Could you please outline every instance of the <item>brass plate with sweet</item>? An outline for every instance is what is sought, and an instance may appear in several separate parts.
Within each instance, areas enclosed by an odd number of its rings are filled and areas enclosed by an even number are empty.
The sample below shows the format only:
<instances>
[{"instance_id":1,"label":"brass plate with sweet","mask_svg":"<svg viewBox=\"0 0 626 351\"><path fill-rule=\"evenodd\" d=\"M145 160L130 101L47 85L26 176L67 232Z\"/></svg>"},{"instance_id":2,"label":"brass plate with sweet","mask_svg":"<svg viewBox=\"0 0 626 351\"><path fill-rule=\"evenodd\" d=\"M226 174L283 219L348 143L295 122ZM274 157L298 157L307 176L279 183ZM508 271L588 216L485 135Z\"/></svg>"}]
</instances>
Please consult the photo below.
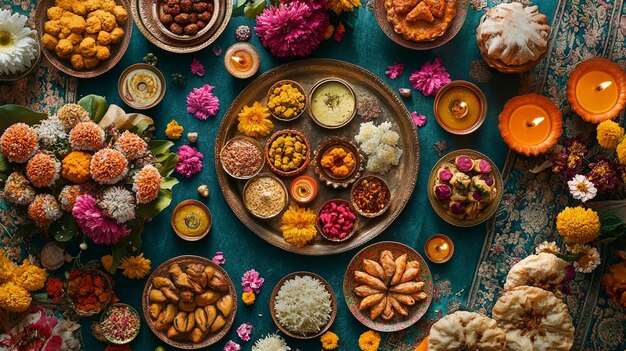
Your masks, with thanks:
<instances>
[{"instance_id":1,"label":"brass plate with sweet","mask_svg":"<svg viewBox=\"0 0 626 351\"><path fill-rule=\"evenodd\" d=\"M145 320L155 335L164 342L174 347L182 349L199 349L207 347L217 342L226 334L233 324L237 310L237 295L233 284L226 271L210 260L199 256L179 256L165 262L155 269L149 278L144 289L142 299L142 306Z\"/></svg>"},{"instance_id":2,"label":"brass plate with sweet","mask_svg":"<svg viewBox=\"0 0 626 351\"><path fill-rule=\"evenodd\" d=\"M286 64L265 73L248 85L233 102L223 118L216 137L215 155L217 176L224 197L235 214L249 229L269 243L288 251L306 255L326 255L346 251L365 243L378 235L396 219L406 204L416 184L419 164L419 144L416 128L402 101L389 87L373 74L359 67L345 62L327 59L313 59ZM309 176L317 182L317 196L311 201L299 207L309 210L303 216L310 222L311 217L316 219L320 209L331 199L342 200L351 203L349 183L362 176L377 175L390 185L389 209L376 218L358 217L354 234L340 242L326 240L319 231L312 228L314 235L303 245L286 240L290 234L282 235L288 230L281 230L281 221L297 202L290 196L284 210L281 203L266 219L252 214L246 206L244 192L246 181L229 176L220 163L219 150L229 141L245 133L253 134L261 145L266 145L266 161L261 173L273 173L280 182L276 184L276 199L282 200L282 184L289 186L296 176L304 175ZM391 150L400 150L396 164L390 167L379 166L386 161L381 155L372 156L377 149L368 143L368 154L362 150L365 144L354 139L357 135L366 134L362 130L364 121L358 114L352 118L350 107L360 100L371 100L373 104L380 107L380 115L368 126L380 135L388 133L396 144ZM314 100L310 98L315 85L324 81L331 82L320 98L331 98L339 84L334 84L338 79L345 83L354 94L341 95L348 101L332 101L340 104L346 102L346 115L351 118L341 126L319 124L313 119L308 105ZM273 117L267 109L267 93L275 83L284 80L294 81L302 87L307 97L304 110L299 118L285 121ZM335 171L333 182L347 182L346 187L329 185L315 173L315 168L324 168L324 172ZM328 221L324 225L341 227L343 222L339 213L330 213ZM309 166L302 166L315 150L322 151L318 158L311 160ZM385 169L385 174L373 173L372 165ZM326 143L343 139L345 147ZM271 199L274 192L268 189L265 198ZM321 162L325 155L326 168L322 167ZM253 127L251 120L262 121ZM314 221L307 229L316 226ZM347 150L353 153L349 158ZM325 145L332 146L327 151ZM242 126L243 121L249 125Z\"/></svg>"}]
</instances>

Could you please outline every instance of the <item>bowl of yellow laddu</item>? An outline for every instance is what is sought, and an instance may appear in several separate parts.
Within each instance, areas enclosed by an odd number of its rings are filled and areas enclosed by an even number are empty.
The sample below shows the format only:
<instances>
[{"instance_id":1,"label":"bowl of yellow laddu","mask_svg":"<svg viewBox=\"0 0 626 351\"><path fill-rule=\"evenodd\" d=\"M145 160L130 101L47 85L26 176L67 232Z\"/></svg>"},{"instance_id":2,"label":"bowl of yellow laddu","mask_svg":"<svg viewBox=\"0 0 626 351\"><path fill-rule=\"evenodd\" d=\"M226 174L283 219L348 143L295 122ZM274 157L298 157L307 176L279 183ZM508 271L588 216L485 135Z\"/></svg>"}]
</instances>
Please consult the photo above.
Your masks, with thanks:
<instances>
[{"instance_id":1,"label":"bowl of yellow laddu","mask_svg":"<svg viewBox=\"0 0 626 351\"><path fill-rule=\"evenodd\" d=\"M105 73L117 64L124 54L128 46L132 31L132 20L130 16L130 5L128 0L43 0L38 2L35 14L35 21L44 54L49 61L59 70L72 76L82 78L91 78Z\"/></svg>"}]
</instances>

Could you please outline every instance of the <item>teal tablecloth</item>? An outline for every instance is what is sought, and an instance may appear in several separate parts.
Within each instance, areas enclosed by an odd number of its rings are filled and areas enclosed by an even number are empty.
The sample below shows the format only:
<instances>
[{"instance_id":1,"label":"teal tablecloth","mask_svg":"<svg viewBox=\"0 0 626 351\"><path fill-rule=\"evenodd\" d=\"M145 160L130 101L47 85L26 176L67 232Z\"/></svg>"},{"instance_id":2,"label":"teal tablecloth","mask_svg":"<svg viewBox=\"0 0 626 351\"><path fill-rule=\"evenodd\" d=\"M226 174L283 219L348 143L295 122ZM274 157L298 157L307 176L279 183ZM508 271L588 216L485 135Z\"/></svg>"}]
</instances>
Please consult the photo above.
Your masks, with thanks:
<instances>
[{"instance_id":1,"label":"teal tablecloth","mask_svg":"<svg viewBox=\"0 0 626 351\"><path fill-rule=\"evenodd\" d=\"M433 302L426 316L416 325L403 332L384 335L381 350L410 351L438 317L456 309L471 308L489 312L510 264L532 252L537 242L556 237L554 229L554 215L568 202L554 176L529 176L527 170L537 161L510 155L497 130L497 116L508 99L522 92L535 91L551 97L564 111L566 135L574 135L578 129L577 117L571 116L563 93L567 74L576 63L587 57L598 55L609 57L623 65L626 59L624 40L626 7L622 0L607 3L599 0L581 0L539 1L540 11L549 17L553 30L548 55L532 73L520 76L500 74L485 67L475 44L475 29L485 8L501 1L472 0L466 22L457 37L440 48L423 52L406 49L391 42L379 28L370 5L359 9L355 27L348 30L342 42L326 41L312 56L340 59L362 66L379 76L393 88L410 87L407 76L425 62L440 56L454 80L460 79L474 81L485 93L489 104L487 119L479 130L468 136L455 136L447 133L437 125L432 112L433 97L425 97L413 89L411 99L404 100L408 109L427 116L428 122L419 130L421 162L416 189L408 204L394 224L372 242L386 240L401 241L423 253L424 242L432 234L445 233L455 241L455 255L447 264L430 264L435 280L435 292ZM188 198L198 198L196 187L206 183L212 193L207 203L213 214L214 222L210 235L197 243L184 242L171 231L169 220L173 205L146 227L143 250L154 267L173 256L193 254L210 258L218 251L223 251L227 261L225 267L241 295L240 278L247 269L255 268L265 279L265 284L253 307L240 306L234 327L224 339L210 349L220 351L227 340L234 340L250 351L252 342L244 343L236 337L235 328L245 322L251 322L254 328L252 340L277 330L270 317L268 301L272 289L279 279L290 272L305 270L320 274L330 282L338 296L339 308L337 319L331 329L341 338L341 350L356 350L358 336L367 329L352 317L342 297L342 280L348 262L358 250L325 257L304 257L277 249L250 232L232 213L220 192L214 167L213 148L218 125L229 104L251 80L238 80L231 77L223 67L223 57L214 55L214 47L226 48L235 42L234 29L242 23L254 27L254 21L246 18L233 18L224 33L215 44L195 54L179 55L164 52L148 42L135 27L128 52L115 68L100 77L79 81L77 99L86 94L98 94L130 111L121 101L117 93L117 79L126 66L139 62L148 51L159 57L158 67L167 77L176 72L187 74L187 85L181 88L169 83L163 103L146 113L155 119L159 136L163 136L166 123L174 118L185 127L185 132L195 131L199 133L198 147L205 155L203 171L190 179L182 179L174 192L174 204ZM472 148L484 153L494 160L508 181L505 197L494 220L472 228L456 228L446 223L435 214L427 199L427 176L440 155L434 150L446 148L450 151L459 148ZM577 280L577 298L568 299L574 317L593 313L593 324L587 320L578 328L576 350L598 350L623 349L625 315L601 297L595 310L599 284L589 284L590 277L581 275ZM185 112L185 98L191 89L206 84L217 86L214 92L220 100L220 114L201 122ZM73 92L71 82L60 88L54 84L48 85L43 78L31 79L40 88L29 89L34 97L44 86L49 92L44 100L23 101L42 108L58 106L64 95L71 101ZM130 280L116 274L117 291L122 301L139 306L145 280ZM151 350L160 343L145 325L131 347L136 350ZM261 73L288 61L271 57L254 35L251 43L261 50L262 58ZM405 62L405 73L397 80L389 80L384 74L387 66L397 62ZM288 339L291 349L320 350L319 340L300 342ZM206 75L200 78L189 73L191 58L198 58L206 67ZM85 321L86 350L98 350L105 347L91 337ZM105 248L87 251L82 259L99 258ZM10 93L11 87L0 85L0 101ZM589 294L595 299L590 305L584 297ZM597 323L605 323L601 331L597 327ZM183 145L183 138L175 144Z\"/></svg>"}]
</instances>

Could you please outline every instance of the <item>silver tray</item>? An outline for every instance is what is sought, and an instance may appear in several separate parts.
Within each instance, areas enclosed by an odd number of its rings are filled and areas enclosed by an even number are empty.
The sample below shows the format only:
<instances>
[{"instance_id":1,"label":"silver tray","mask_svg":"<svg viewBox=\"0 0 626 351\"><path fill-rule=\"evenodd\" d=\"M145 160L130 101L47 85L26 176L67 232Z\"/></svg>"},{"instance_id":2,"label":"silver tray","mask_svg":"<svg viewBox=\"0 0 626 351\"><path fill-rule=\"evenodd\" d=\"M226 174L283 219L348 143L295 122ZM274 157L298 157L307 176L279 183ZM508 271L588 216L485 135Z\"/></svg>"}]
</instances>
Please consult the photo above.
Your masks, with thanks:
<instances>
[{"instance_id":1,"label":"silver tray","mask_svg":"<svg viewBox=\"0 0 626 351\"><path fill-rule=\"evenodd\" d=\"M234 213L250 230L269 243L285 250L304 255L326 255L340 253L365 244L386 229L398 216L408 201L416 185L420 158L417 130L403 102L383 81L367 70L346 62L328 59L312 59L285 64L263 74L248 85L233 102L223 117L216 137L215 154L215 166L220 187L227 202ZM391 201L389 210L382 215L371 219L360 217L356 232L349 240L339 243L330 242L319 234L309 245L299 248L285 241L279 228L281 215L271 220L257 219L246 210L242 200L242 190L245 182L231 177L220 167L219 152L226 142L237 135L237 115L245 104L249 106L256 100L265 106L268 89L278 80L289 79L301 84L307 95L317 81L330 77L338 77L349 83L355 91L358 100L367 97L376 99L382 110L381 116L374 121L377 125L385 121L392 122L394 130L400 134L403 153L398 165L381 177L390 185ZM274 131L285 129L297 129L304 133L311 143L310 148L314 150L329 137L338 136L345 136L352 139L358 132L362 120L357 116L345 127L332 130L319 127L305 110L304 116L289 122L284 122L273 118ZM314 165L310 164L303 173L311 176L318 181L319 191L315 200L306 206L316 212L328 199L338 198L350 201L349 189L334 189L325 185L314 173ZM280 177L288 188L293 177ZM263 146L267 137L258 140ZM270 172L269 167L265 165L264 171ZM363 175L372 174L366 170Z\"/></svg>"}]
</instances>

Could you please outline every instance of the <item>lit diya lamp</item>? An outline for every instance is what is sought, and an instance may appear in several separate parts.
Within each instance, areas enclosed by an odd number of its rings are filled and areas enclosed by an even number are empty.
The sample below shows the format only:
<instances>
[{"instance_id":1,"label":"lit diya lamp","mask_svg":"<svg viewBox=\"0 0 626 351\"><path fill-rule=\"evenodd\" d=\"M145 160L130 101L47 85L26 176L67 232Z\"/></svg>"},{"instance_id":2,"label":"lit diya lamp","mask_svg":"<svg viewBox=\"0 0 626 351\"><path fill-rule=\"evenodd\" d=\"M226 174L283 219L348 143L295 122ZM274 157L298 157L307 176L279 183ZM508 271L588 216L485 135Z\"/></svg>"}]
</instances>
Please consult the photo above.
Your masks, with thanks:
<instances>
[{"instance_id":1,"label":"lit diya lamp","mask_svg":"<svg viewBox=\"0 0 626 351\"><path fill-rule=\"evenodd\" d=\"M318 191L318 185L314 178L306 175L297 177L293 180L290 186L290 195L298 204L303 205L309 203L314 200L317 195Z\"/></svg>"},{"instance_id":2,"label":"lit diya lamp","mask_svg":"<svg viewBox=\"0 0 626 351\"><path fill-rule=\"evenodd\" d=\"M567 97L573 111L580 115L587 122L596 123L615 118L625 106L626 102L626 73L619 65L605 58L595 57L582 62L576 66L575 70L571 72L567 86Z\"/></svg>"},{"instance_id":3,"label":"lit diya lamp","mask_svg":"<svg viewBox=\"0 0 626 351\"><path fill-rule=\"evenodd\" d=\"M485 119L487 110L487 104L485 96L479 88L470 82L464 81L454 81L445 85L437 94L434 103L434 113L438 122L442 128L451 133L459 135L463 135L468 134L476 130L481 126Z\"/></svg>"},{"instance_id":4,"label":"lit diya lamp","mask_svg":"<svg viewBox=\"0 0 626 351\"><path fill-rule=\"evenodd\" d=\"M512 149L521 154L528 156L537 156L547 151L555 145L562 133L562 114L554 103L549 99L543 96L535 94L528 94L511 98L505 105L503 110L499 116L499 128L502 136L506 144Z\"/></svg>"},{"instance_id":5,"label":"lit diya lamp","mask_svg":"<svg viewBox=\"0 0 626 351\"><path fill-rule=\"evenodd\" d=\"M452 241L448 236L441 234L437 234L430 237L426 242L424 251L429 260L435 263L444 263L450 260L454 252L454 245Z\"/></svg>"},{"instance_id":6,"label":"lit diya lamp","mask_svg":"<svg viewBox=\"0 0 626 351\"><path fill-rule=\"evenodd\" d=\"M237 78L243 79L251 77L258 72L261 59L259 53L253 45L246 43L237 43L228 48L224 57L225 66L230 74Z\"/></svg>"}]
</instances>

